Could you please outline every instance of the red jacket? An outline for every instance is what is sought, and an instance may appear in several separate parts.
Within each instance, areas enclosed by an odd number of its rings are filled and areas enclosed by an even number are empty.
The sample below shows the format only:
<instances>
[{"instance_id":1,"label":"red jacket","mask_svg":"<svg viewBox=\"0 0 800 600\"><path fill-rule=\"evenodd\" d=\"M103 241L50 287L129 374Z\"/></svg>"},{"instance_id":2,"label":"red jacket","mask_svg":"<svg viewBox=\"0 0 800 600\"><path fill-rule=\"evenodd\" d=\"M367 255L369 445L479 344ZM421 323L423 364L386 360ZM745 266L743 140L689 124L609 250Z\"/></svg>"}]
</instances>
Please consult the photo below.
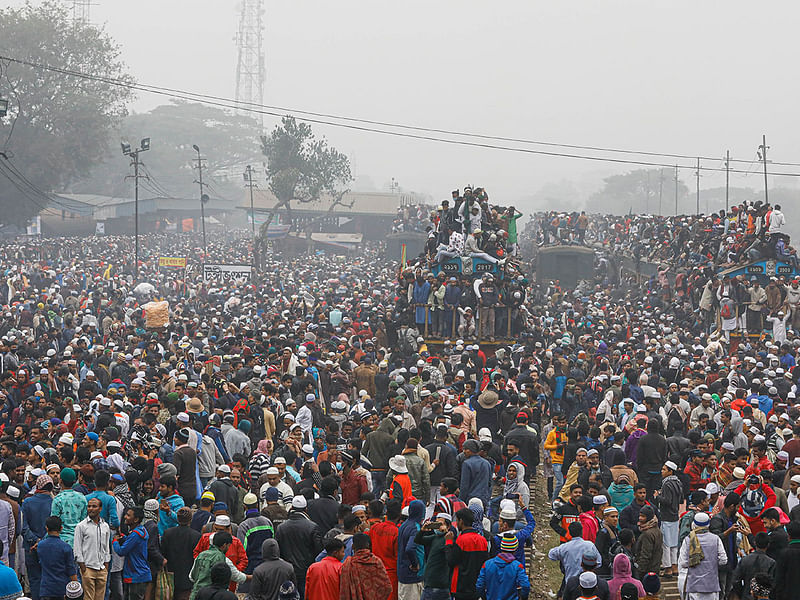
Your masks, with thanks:
<instances>
[{"instance_id":1,"label":"red jacket","mask_svg":"<svg viewBox=\"0 0 800 600\"><path fill-rule=\"evenodd\" d=\"M711 478L702 478L702 469L700 468L690 461L685 467L684 472L689 477L689 487L692 492L704 487L711 481Z\"/></svg>"},{"instance_id":2,"label":"red jacket","mask_svg":"<svg viewBox=\"0 0 800 600\"><path fill-rule=\"evenodd\" d=\"M305 594L307 598L317 600L339 600L340 578L340 574L342 567L342 563L337 559L331 556L326 556L320 561L312 564L307 570L306 575Z\"/></svg>"},{"instance_id":3,"label":"red jacket","mask_svg":"<svg viewBox=\"0 0 800 600\"><path fill-rule=\"evenodd\" d=\"M233 562L233 563L239 571L244 572L247 567L248 561L246 553L242 543L238 538L234 536L233 541L225 555ZM202 552L210 548L210 542L211 532L203 534L195 547L193 553L194 559Z\"/></svg>"},{"instance_id":4,"label":"red jacket","mask_svg":"<svg viewBox=\"0 0 800 600\"><path fill-rule=\"evenodd\" d=\"M382 560L391 579L396 580L398 549L397 545L399 529L397 524L387 520L371 526L368 533L372 542L372 552Z\"/></svg>"}]
</instances>

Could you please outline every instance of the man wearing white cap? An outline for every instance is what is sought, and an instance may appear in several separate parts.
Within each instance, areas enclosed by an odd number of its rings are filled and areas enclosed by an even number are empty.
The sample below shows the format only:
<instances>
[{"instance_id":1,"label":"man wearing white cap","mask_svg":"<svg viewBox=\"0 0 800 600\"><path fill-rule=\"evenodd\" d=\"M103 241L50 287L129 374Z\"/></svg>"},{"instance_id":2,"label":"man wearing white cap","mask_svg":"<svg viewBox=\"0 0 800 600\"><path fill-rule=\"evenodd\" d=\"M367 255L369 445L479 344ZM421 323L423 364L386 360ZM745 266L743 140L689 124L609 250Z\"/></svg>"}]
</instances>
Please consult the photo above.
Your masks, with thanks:
<instances>
[{"instance_id":1,"label":"man wearing white cap","mask_svg":"<svg viewBox=\"0 0 800 600\"><path fill-rule=\"evenodd\" d=\"M273 466L266 469L267 482L262 485L259 491L259 496L263 506L266 501L266 492L268 488L277 488L279 496L278 500L285 507L287 511L292 507L292 500L294 496L293 490L287 483L282 480L280 472L277 467Z\"/></svg>"},{"instance_id":2,"label":"man wearing white cap","mask_svg":"<svg viewBox=\"0 0 800 600\"><path fill-rule=\"evenodd\" d=\"M800 475L793 475L790 479L789 484L790 488L787 494L787 505L791 514L794 508L800 505Z\"/></svg>"},{"instance_id":3,"label":"man wearing white cap","mask_svg":"<svg viewBox=\"0 0 800 600\"><path fill-rule=\"evenodd\" d=\"M722 541L720 537L709 532L710 516L705 512L697 512L694 517L691 533L684 539L680 549L678 563L680 576L679 581L679 590L683 599L690 600L718 600L720 585L718 571L719 567L727 564L728 558Z\"/></svg>"},{"instance_id":4,"label":"man wearing white cap","mask_svg":"<svg viewBox=\"0 0 800 600\"><path fill-rule=\"evenodd\" d=\"M281 551L281 557L291 563L294 568L298 589L303 598L305 587L306 573L310 565L314 563L317 555L322 551L322 532L318 525L309 519L306 513L307 503L305 496L299 495L292 499L289 518L278 526L275 535Z\"/></svg>"}]
</instances>

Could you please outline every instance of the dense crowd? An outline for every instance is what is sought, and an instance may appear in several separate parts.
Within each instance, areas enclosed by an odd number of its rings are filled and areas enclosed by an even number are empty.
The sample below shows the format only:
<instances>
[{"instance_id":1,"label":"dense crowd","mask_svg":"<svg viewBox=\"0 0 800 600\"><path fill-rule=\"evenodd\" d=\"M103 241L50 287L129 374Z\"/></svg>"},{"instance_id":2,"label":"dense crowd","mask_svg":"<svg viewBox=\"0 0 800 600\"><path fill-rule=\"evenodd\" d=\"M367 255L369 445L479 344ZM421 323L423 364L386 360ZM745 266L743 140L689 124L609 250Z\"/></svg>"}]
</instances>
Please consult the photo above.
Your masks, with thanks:
<instances>
[{"instance_id":1,"label":"dense crowd","mask_svg":"<svg viewBox=\"0 0 800 600\"><path fill-rule=\"evenodd\" d=\"M675 578L685 598L791 599L800 580L800 411L796 403L800 339L789 318L782 333L730 340L696 318L689 289L624 278L612 286L602 280L587 294L502 273L503 282L522 293L513 338L504 342L479 341L473 329L433 343L419 327L419 309L430 299L417 289L432 282L423 271L439 261L429 252L403 273L369 245L356 259L331 256L270 257L257 279L203 282L200 269L158 269L158 256L187 257L190 264L202 263L203 251L192 235L143 236L139 278L131 274L132 239L110 237L9 242L0 246L0 545L0 597L114 599L233 600L235 592L254 600L514 599L531 595L529 551L534 544L562 569L559 598L616 600L655 597L664 581ZM437 254L457 234L493 233L513 257L515 247L499 231L519 213L466 190L427 218ZM218 238L205 251L216 263L247 263L252 252L246 239ZM530 510L537 486L548 491L549 526L560 540L548 545ZM155 299L169 302L169 323L150 328L145 303ZM487 280L461 275L456 282L484 293ZM709 263L696 273L718 287ZM476 204L483 217L470 222Z\"/></svg>"},{"instance_id":2,"label":"dense crowd","mask_svg":"<svg viewBox=\"0 0 800 600\"><path fill-rule=\"evenodd\" d=\"M503 207L489 204L488 193L483 189L466 186L462 196L458 190L452 191L452 202L446 199L435 211L431 211L425 229L428 237L422 255L409 259L406 270L400 274L408 291L398 301L398 308L410 307L413 311L413 326L428 337L446 339L450 338L509 339L516 337L526 328L529 315L525 310L528 281L519 269L519 262L513 258L519 253L517 220L523 215L513 207ZM472 259L479 259L497 273L485 272L480 277L474 276ZM461 259L460 266L450 271L442 265L455 258ZM437 275L433 271L434 267L439 268Z\"/></svg>"}]
</instances>

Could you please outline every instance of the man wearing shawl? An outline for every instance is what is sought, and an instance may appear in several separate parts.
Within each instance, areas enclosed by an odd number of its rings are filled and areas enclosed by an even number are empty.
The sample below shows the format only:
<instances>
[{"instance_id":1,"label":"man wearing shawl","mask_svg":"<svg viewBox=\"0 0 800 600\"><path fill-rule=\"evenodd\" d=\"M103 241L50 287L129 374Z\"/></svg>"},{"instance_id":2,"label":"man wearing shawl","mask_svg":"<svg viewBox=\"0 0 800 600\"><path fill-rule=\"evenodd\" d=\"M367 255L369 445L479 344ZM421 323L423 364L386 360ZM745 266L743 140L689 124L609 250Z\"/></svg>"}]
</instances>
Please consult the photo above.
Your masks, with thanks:
<instances>
[{"instance_id":1,"label":"man wearing shawl","mask_svg":"<svg viewBox=\"0 0 800 600\"><path fill-rule=\"evenodd\" d=\"M340 578L340 600L386 600L392 592L392 586L382 561L371 552L371 541L368 535L359 533L353 536L353 555L347 558L342 567Z\"/></svg>"}]
</instances>

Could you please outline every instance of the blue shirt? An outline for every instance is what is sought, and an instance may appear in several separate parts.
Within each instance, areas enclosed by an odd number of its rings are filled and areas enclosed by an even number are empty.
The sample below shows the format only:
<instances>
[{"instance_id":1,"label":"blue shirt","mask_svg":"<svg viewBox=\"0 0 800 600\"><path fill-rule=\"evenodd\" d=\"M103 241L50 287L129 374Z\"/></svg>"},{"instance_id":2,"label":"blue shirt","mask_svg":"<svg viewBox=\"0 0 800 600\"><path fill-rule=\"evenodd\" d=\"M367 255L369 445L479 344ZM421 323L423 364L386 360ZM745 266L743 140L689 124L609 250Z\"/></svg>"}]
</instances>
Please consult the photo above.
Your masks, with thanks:
<instances>
[{"instance_id":1,"label":"blue shirt","mask_svg":"<svg viewBox=\"0 0 800 600\"><path fill-rule=\"evenodd\" d=\"M23 595L21 586L18 578L14 570L0 562L0 598L8 597L17 598Z\"/></svg>"},{"instance_id":2,"label":"blue shirt","mask_svg":"<svg viewBox=\"0 0 800 600\"><path fill-rule=\"evenodd\" d=\"M76 575L76 568L72 548L57 535L49 535L38 543L37 552L42 571L39 597L50 596L64 597L66 592L66 586L72 576Z\"/></svg>"},{"instance_id":3,"label":"blue shirt","mask_svg":"<svg viewBox=\"0 0 800 600\"><path fill-rule=\"evenodd\" d=\"M22 533L26 549L28 549L34 544L46 536L45 520L51 515L52 497L50 494L36 493L24 499L22 503L23 526Z\"/></svg>"},{"instance_id":4,"label":"blue shirt","mask_svg":"<svg viewBox=\"0 0 800 600\"><path fill-rule=\"evenodd\" d=\"M86 496L87 504L89 500L96 498L100 499L102 504L100 517L114 529L118 529L120 524L117 509L116 499L106 492L104 491L95 491Z\"/></svg>"},{"instance_id":5,"label":"blue shirt","mask_svg":"<svg viewBox=\"0 0 800 600\"><path fill-rule=\"evenodd\" d=\"M567 581L571 577L580 575L583 571L581 564L583 555L586 554L596 557L598 567L602 565L602 558L598 551L593 543L580 537L576 537L550 550L547 556L552 560L561 562L564 569L564 577Z\"/></svg>"}]
</instances>

